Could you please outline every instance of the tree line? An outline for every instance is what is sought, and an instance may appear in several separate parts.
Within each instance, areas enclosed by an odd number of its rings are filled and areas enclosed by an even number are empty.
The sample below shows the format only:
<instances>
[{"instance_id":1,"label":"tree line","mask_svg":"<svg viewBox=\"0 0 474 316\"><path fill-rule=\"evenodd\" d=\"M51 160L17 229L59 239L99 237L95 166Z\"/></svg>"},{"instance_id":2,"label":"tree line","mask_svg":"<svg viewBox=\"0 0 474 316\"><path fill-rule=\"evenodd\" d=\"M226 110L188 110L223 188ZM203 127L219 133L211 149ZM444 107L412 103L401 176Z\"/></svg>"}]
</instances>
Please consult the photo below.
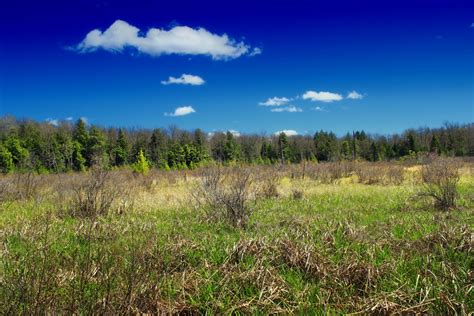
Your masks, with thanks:
<instances>
[{"instance_id":1,"label":"tree line","mask_svg":"<svg viewBox=\"0 0 474 316\"><path fill-rule=\"evenodd\" d=\"M312 135L303 135L289 136L284 133L277 135L235 135L230 132L220 132L208 134L200 129L190 131L180 129L176 127L151 129L103 128L95 125L89 126L82 118L75 122L61 122L57 125L5 116L0 119L0 171L4 173L15 171L34 170L38 172L54 172L83 171L90 167L98 160L104 162L111 167L121 167L133 164L140 160L146 159L152 167L163 169L192 169L213 160L225 164L241 163L256 164L297 163L304 161L366 160L371 161L391 160L424 153L433 153L452 156L474 156L474 123L462 125L447 123L441 128L432 129L428 128L410 129L402 133L386 136L369 134L363 131L353 131L339 138L331 132L321 130Z\"/></svg>"}]
</instances>

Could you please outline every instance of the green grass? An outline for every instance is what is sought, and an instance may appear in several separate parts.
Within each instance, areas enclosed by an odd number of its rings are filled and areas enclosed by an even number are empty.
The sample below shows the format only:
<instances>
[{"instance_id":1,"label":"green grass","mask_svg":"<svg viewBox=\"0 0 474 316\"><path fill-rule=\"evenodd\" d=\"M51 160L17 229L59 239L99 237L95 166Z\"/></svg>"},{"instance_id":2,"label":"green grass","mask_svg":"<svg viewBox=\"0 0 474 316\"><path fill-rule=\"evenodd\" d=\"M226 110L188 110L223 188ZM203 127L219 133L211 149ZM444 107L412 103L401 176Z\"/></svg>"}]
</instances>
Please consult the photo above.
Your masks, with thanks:
<instances>
[{"instance_id":1,"label":"green grass","mask_svg":"<svg viewBox=\"0 0 474 316\"><path fill-rule=\"evenodd\" d=\"M256 203L248 230L238 230L221 223L207 223L197 211L187 207L156 207L137 212L113 213L95 220L74 218L60 213L51 200L5 202L0 213L1 245L1 266L0 313L5 314L57 312L62 314L75 313L197 312L214 314L243 313L265 314L274 313L324 314L357 312L374 313L401 311L424 312L432 314L468 313L474 311L474 257L473 253L474 203L471 197L474 179L463 179L460 188L460 208L445 214L431 209L424 202L411 198L418 189L413 186L370 186L358 184L320 185L320 190L295 201L289 197L261 200Z\"/></svg>"}]
</instances>

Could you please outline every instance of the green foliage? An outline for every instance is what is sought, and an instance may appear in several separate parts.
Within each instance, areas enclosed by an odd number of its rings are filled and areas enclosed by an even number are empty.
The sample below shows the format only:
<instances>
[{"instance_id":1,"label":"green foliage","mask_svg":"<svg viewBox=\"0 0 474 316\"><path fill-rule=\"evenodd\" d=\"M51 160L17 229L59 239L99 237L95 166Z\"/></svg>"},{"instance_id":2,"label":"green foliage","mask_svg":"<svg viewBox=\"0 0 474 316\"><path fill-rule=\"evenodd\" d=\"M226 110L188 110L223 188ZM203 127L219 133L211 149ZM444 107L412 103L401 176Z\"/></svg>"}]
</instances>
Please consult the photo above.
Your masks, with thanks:
<instances>
[{"instance_id":1,"label":"green foliage","mask_svg":"<svg viewBox=\"0 0 474 316\"><path fill-rule=\"evenodd\" d=\"M78 120L74 125L64 122L58 126L26 120L16 120L10 117L0 118L0 141L11 154L15 169L32 170L37 171L46 169L50 172L62 172L72 170L80 171L90 167L97 161L114 166L132 165L141 149L149 161L150 166L164 170L173 169L191 169L201 166L211 160L228 165L243 163L252 164L299 163L304 160L318 161L361 160L373 161L397 159L415 159L419 152L428 152L451 156L474 156L474 124L458 125L449 123L438 129L411 129L400 135L382 136L370 135L362 131L355 131L339 138L333 133L322 131L315 133L314 137L307 135L290 136L286 135L241 135L237 137L230 132L217 132L209 135L199 129L187 131L172 127L168 130L163 129L145 130L147 129L129 130L110 128L106 129L95 126L89 128L84 120Z\"/></svg>"},{"instance_id":2,"label":"green foliage","mask_svg":"<svg viewBox=\"0 0 474 316\"><path fill-rule=\"evenodd\" d=\"M226 134L226 141L224 145L223 154L225 163L226 162L236 161L239 159L240 155L240 150L239 146L236 141L234 136L229 130Z\"/></svg>"},{"instance_id":3,"label":"green foliage","mask_svg":"<svg viewBox=\"0 0 474 316\"><path fill-rule=\"evenodd\" d=\"M132 166L133 171L136 173L141 174L145 176L148 174L149 170L149 164L143 152L143 150L140 150L138 155L137 156L136 161Z\"/></svg>"},{"instance_id":4,"label":"green foliage","mask_svg":"<svg viewBox=\"0 0 474 316\"><path fill-rule=\"evenodd\" d=\"M13 171L14 170L14 166L13 157L9 150L4 146L0 142L0 171L3 173L8 173Z\"/></svg>"},{"instance_id":5,"label":"green foliage","mask_svg":"<svg viewBox=\"0 0 474 316\"><path fill-rule=\"evenodd\" d=\"M76 141L84 148L87 146L88 142L89 135L87 129L85 121L81 118L76 123L73 133L73 140Z\"/></svg>"},{"instance_id":6,"label":"green foliage","mask_svg":"<svg viewBox=\"0 0 474 316\"><path fill-rule=\"evenodd\" d=\"M92 166L96 161L103 161L106 157L106 142L105 137L102 131L98 127L93 126L90 131L88 140L87 141L87 145L85 153L85 157L87 161L88 166Z\"/></svg>"},{"instance_id":7,"label":"green foliage","mask_svg":"<svg viewBox=\"0 0 474 316\"><path fill-rule=\"evenodd\" d=\"M23 168L29 156L29 151L25 148L22 145L20 140L16 137L11 137L6 140L5 145L5 146L11 154L14 165L18 168Z\"/></svg>"},{"instance_id":8,"label":"green foliage","mask_svg":"<svg viewBox=\"0 0 474 316\"><path fill-rule=\"evenodd\" d=\"M120 129L114 150L115 158L115 165L118 166L122 166L126 164L128 160L128 144L125 133L124 133L123 129Z\"/></svg>"},{"instance_id":9,"label":"green foliage","mask_svg":"<svg viewBox=\"0 0 474 316\"><path fill-rule=\"evenodd\" d=\"M316 156L319 161L327 161L334 160L338 157L337 144L337 139L335 133L329 133L324 131L320 131L315 133L314 138L314 142L316 150Z\"/></svg>"},{"instance_id":10,"label":"green foliage","mask_svg":"<svg viewBox=\"0 0 474 316\"><path fill-rule=\"evenodd\" d=\"M278 147L279 157L281 161L282 164L289 162L290 154L290 149L288 143L288 139L287 135L283 132L279 134L278 139Z\"/></svg>"},{"instance_id":11,"label":"green foliage","mask_svg":"<svg viewBox=\"0 0 474 316\"><path fill-rule=\"evenodd\" d=\"M74 141L72 147L73 145L72 158L72 164L73 170L78 171L85 171L86 167L86 160L83 156L82 153L83 151L82 146L78 141Z\"/></svg>"}]
</instances>

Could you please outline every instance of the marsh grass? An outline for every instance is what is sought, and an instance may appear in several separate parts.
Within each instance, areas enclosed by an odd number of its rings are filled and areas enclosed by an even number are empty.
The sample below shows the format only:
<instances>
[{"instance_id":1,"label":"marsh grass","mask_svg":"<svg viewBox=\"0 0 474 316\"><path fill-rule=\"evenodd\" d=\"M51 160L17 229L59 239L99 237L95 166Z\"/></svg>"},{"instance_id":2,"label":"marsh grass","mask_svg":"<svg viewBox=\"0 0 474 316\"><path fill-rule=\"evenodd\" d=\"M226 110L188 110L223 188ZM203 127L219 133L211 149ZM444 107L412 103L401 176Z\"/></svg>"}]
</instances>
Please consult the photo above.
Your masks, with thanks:
<instances>
[{"instance_id":1,"label":"marsh grass","mask_svg":"<svg viewBox=\"0 0 474 316\"><path fill-rule=\"evenodd\" d=\"M324 184L311 176L311 166L307 166L305 180L282 171L278 186L279 198L256 198L246 229L235 228L229 221L204 221L189 203L181 203L183 195L189 195L189 187L199 182L198 172L169 174L151 171L146 182L125 171L110 172L109 181L126 184L138 198L132 207L121 212L111 211L92 217L76 216L58 211L56 194L46 194L41 200L15 200L1 203L0 238L0 314L7 314L164 314L258 314L283 313L316 314L339 313L382 314L398 313L418 314L468 314L474 310L473 288L474 280L474 202L470 197L474 183L472 176L463 174L458 186L460 210L453 212L442 212L410 198L422 188L408 181L400 185L376 183L369 185L353 181ZM70 189L88 178L86 174L69 174L60 179L47 176L48 184L39 181L39 193L58 191L51 188L54 181L61 182L67 198ZM293 188L303 192L304 198L293 198ZM271 174L272 170L265 167L260 171ZM251 170L254 176L260 176L257 168Z\"/></svg>"}]
</instances>

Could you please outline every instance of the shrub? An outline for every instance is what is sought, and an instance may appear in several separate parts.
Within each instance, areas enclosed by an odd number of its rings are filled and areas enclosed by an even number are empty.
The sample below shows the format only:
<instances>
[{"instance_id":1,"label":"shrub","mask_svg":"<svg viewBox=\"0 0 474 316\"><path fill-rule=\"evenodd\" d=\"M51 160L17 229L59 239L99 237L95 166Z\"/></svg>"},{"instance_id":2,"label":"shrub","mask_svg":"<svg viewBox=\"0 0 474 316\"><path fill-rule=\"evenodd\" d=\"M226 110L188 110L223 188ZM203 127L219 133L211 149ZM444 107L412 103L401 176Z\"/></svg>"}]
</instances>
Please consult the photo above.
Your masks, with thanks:
<instances>
[{"instance_id":1,"label":"shrub","mask_svg":"<svg viewBox=\"0 0 474 316\"><path fill-rule=\"evenodd\" d=\"M250 189L252 182L251 173L246 169L233 168L230 170L224 170L220 167L207 167L202 171L200 184L192 194L199 207L204 210L209 219L221 221L225 221L237 228L247 228L251 212L250 203Z\"/></svg>"},{"instance_id":2,"label":"shrub","mask_svg":"<svg viewBox=\"0 0 474 316\"><path fill-rule=\"evenodd\" d=\"M421 173L423 182L423 190L420 195L431 197L435 200L435 207L445 211L455 207L458 195L457 185L460 179L459 171L460 163L456 160L452 158L440 158L435 160L430 164L423 166Z\"/></svg>"},{"instance_id":3,"label":"shrub","mask_svg":"<svg viewBox=\"0 0 474 316\"><path fill-rule=\"evenodd\" d=\"M141 174L145 176L148 174L149 170L149 164L142 150L140 150L137 156L137 160L132 166L133 171L138 174Z\"/></svg>"},{"instance_id":4,"label":"shrub","mask_svg":"<svg viewBox=\"0 0 474 316\"><path fill-rule=\"evenodd\" d=\"M13 171L14 168L13 157L10 151L5 147L1 144L0 145L0 172L4 173L8 173L12 171Z\"/></svg>"},{"instance_id":5,"label":"shrub","mask_svg":"<svg viewBox=\"0 0 474 316\"><path fill-rule=\"evenodd\" d=\"M260 197L268 199L271 198L275 198L279 197L278 186L280 179L278 175L279 174L273 173L262 181L259 188L259 192L258 193Z\"/></svg>"},{"instance_id":6,"label":"shrub","mask_svg":"<svg viewBox=\"0 0 474 316\"><path fill-rule=\"evenodd\" d=\"M302 190L298 189L293 189L292 194L292 198L295 200L299 200L303 199L304 195L304 192Z\"/></svg>"},{"instance_id":7,"label":"shrub","mask_svg":"<svg viewBox=\"0 0 474 316\"><path fill-rule=\"evenodd\" d=\"M94 218L101 215L106 215L110 210L114 201L118 195L118 190L109 185L109 172L100 165L95 165L90 169L88 177L78 187L74 189L74 195L70 209L70 214L75 217L90 218Z\"/></svg>"}]
</instances>

